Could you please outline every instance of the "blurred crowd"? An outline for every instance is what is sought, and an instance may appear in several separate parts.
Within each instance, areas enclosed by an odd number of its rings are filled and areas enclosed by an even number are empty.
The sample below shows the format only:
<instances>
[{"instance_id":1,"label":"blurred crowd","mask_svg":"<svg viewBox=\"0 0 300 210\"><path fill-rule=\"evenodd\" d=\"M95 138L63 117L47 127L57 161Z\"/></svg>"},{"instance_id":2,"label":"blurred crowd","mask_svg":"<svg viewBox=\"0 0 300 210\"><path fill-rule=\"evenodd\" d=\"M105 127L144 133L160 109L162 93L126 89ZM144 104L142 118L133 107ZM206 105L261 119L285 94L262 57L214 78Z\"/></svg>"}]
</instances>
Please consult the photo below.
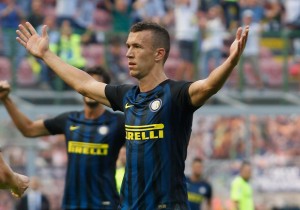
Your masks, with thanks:
<instances>
[{"instance_id":1,"label":"blurred crowd","mask_svg":"<svg viewBox=\"0 0 300 210\"><path fill-rule=\"evenodd\" d=\"M170 56L165 68L167 74L170 78L179 80L183 79L190 80L198 79L207 77L211 70L220 64L227 55L229 47L238 26L250 25L250 32L247 45L240 66L240 73L233 74L227 86L241 88L246 84L254 86L260 90L272 86L278 86L282 85L283 70L282 57L278 56L278 51L283 54L285 44L281 38L282 32L297 32L300 28L300 1L296 0L71 0L0 0L0 24L1 28L0 37L0 77L11 81L21 87L38 87L44 89L62 89L67 88L48 68L43 62L27 55L26 51L15 41L15 31L20 23L30 21L39 33L43 24L47 24L50 44L51 49L67 62L81 69L92 66L103 65L110 71L115 83L135 83L128 75L125 42L127 33L133 23L143 20L157 22L168 28L172 37L172 48ZM288 68L291 77L297 80L300 76L300 34L294 33L290 42L288 53L291 57ZM276 39L268 39L262 44L261 38L264 33Z\"/></svg>"},{"instance_id":2,"label":"blurred crowd","mask_svg":"<svg viewBox=\"0 0 300 210\"><path fill-rule=\"evenodd\" d=\"M288 160L291 160L295 157L300 156L300 133L298 127L300 123L300 117L295 115L296 116L279 115L275 116L270 115L262 116L250 115L249 117L237 116L207 116L207 117L195 115L194 119L193 130L189 146L189 155L193 154L204 158L221 159L238 159L242 160L250 157L260 157L266 161L280 161L277 163L281 165L281 161L287 160L284 164L288 164ZM275 162L263 163L267 165ZM275 156L278 158L271 158Z\"/></svg>"}]
</instances>

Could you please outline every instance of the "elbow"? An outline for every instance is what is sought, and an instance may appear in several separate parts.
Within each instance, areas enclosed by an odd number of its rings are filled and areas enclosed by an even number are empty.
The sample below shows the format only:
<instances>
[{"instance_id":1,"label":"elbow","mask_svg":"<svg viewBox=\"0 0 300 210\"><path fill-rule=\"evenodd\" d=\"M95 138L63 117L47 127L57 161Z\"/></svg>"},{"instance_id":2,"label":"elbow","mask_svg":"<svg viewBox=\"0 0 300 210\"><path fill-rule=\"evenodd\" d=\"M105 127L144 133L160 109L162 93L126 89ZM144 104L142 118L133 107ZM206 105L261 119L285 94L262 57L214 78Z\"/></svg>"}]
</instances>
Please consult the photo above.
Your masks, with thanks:
<instances>
[{"instance_id":1,"label":"elbow","mask_svg":"<svg viewBox=\"0 0 300 210\"><path fill-rule=\"evenodd\" d=\"M214 85L210 86L209 85L204 88L204 92L206 92L206 95L210 96L209 97L214 95L219 91L221 87L215 86Z\"/></svg>"},{"instance_id":2,"label":"elbow","mask_svg":"<svg viewBox=\"0 0 300 210\"><path fill-rule=\"evenodd\" d=\"M32 130L28 128L28 129L21 130L22 135L27 138L37 137L37 133L36 135L35 132Z\"/></svg>"}]
</instances>

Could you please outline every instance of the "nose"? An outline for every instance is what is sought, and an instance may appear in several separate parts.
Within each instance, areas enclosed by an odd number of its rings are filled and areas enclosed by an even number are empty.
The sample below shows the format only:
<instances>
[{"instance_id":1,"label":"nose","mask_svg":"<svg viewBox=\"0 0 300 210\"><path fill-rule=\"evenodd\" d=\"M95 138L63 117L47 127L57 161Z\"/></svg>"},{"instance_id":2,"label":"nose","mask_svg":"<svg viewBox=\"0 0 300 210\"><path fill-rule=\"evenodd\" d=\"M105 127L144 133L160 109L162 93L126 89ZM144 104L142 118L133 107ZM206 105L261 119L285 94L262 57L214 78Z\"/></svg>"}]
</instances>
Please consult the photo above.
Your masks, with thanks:
<instances>
[{"instance_id":1,"label":"nose","mask_svg":"<svg viewBox=\"0 0 300 210\"><path fill-rule=\"evenodd\" d=\"M127 52L126 53L126 57L128 58L133 57L133 54L131 48L128 48Z\"/></svg>"}]
</instances>

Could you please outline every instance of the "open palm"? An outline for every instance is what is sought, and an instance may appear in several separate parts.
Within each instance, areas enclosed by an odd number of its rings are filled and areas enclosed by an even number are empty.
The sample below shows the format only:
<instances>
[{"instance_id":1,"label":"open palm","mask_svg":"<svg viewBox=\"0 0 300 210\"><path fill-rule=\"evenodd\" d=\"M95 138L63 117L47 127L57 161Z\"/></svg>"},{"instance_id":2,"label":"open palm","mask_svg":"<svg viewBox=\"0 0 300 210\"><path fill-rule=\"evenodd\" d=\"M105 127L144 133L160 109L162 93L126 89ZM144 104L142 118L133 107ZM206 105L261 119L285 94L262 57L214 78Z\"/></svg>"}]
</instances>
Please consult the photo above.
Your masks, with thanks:
<instances>
[{"instance_id":1,"label":"open palm","mask_svg":"<svg viewBox=\"0 0 300 210\"><path fill-rule=\"evenodd\" d=\"M31 54L37 57L43 57L43 56L49 49L49 40L47 32L47 26L45 25L43 26L42 31L42 35L40 36L29 22L26 22L25 25L19 25L19 30L17 30L17 33L18 37L16 38L18 42L24 46Z\"/></svg>"},{"instance_id":2,"label":"open palm","mask_svg":"<svg viewBox=\"0 0 300 210\"><path fill-rule=\"evenodd\" d=\"M246 45L249 30L249 26L246 26L246 27L243 32L243 30L242 28L238 28L235 39L230 47L230 57L231 57L234 64L237 64L241 56Z\"/></svg>"}]
</instances>

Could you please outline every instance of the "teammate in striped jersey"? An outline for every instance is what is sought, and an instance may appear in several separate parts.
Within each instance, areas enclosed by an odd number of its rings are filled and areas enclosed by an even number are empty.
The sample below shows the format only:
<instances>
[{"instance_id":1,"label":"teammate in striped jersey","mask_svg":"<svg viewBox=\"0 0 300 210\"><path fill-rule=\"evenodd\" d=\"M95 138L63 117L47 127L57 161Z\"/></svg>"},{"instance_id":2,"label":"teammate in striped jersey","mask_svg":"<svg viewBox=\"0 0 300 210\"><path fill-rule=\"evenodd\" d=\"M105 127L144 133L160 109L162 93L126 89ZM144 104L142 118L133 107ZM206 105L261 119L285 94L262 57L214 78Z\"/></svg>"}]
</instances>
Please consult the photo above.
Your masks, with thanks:
<instances>
[{"instance_id":1,"label":"teammate in striped jersey","mask_svg":"<svg viewBox=\"0 0 300 210\"><path fill-rule=\"evenodd\" d=\"M212 208L212 196L213 192L211 184L206 180L204 179L203 174L203 164L202 159L198 158L194 158L192 162L192 171L191 175L187 178L187 188L189 205L191 210L211 210Z\"/></svg>"},{"instance_id":2,"label":"teammate in striped jersey","mask_svg":"<svg viewBox=\"0 0 300 210\"><path fill-rule=\"evenodd\" d=\"M122 85L114 86L96 81L88 75L63 61L48 49L49 44L47 32L47 26L43 26L42 35L38 34L29 22L19 26L17 41L21 44L33 55L40 58L68 84L78 92L111 107L115 110L123 111L125 115L126 144L127 158L125 175L121 191L121 204L120 209L143 210L163 209L170 210L183 210L188 209L186 182L184 171L184 164L187 153L187 148L191 132L193 112L203 105L207 99L218 91L223 85L238 62L245 46L249 29L247 25L244 31L241 27L237 31L235 40L230 48L230 54L223 64L214 70L207 78L193 82L169 80L164 72L164 66L170 50L170 36L166 29L155 23L139 22L132 26L126 43L128 49L126 55L128 62L129 74L138 80L138 85Z\"/></svg>"},{"instance_id":3,"label":"teammate in striped jersey","mask_svg":"<svg viewBox=\"0 0 300 210\"><path fill-rule=\"evenodd\" d=\"M84 97L84 110L68 112L59 115L51 119L32 121L19 111L16 106L8 96L9 86L7 82L0 83L2 96L1 99L11 117L18 128L24 136L31 137L35 137L48 135L63 134L65 135L68 160L64 194L62 208L68 210L74 209L79 210L115 210L118 206L120 201L119 194L117 191L115 178L116 162L120 148L125 144L124 117L122 113L114 113L105 109L100 103L87 97ZM110 82L110 78L107 72L103 69L99 67L93 67L86 71L97 81L108 83Z\"/></svg>"}]
</instances>

